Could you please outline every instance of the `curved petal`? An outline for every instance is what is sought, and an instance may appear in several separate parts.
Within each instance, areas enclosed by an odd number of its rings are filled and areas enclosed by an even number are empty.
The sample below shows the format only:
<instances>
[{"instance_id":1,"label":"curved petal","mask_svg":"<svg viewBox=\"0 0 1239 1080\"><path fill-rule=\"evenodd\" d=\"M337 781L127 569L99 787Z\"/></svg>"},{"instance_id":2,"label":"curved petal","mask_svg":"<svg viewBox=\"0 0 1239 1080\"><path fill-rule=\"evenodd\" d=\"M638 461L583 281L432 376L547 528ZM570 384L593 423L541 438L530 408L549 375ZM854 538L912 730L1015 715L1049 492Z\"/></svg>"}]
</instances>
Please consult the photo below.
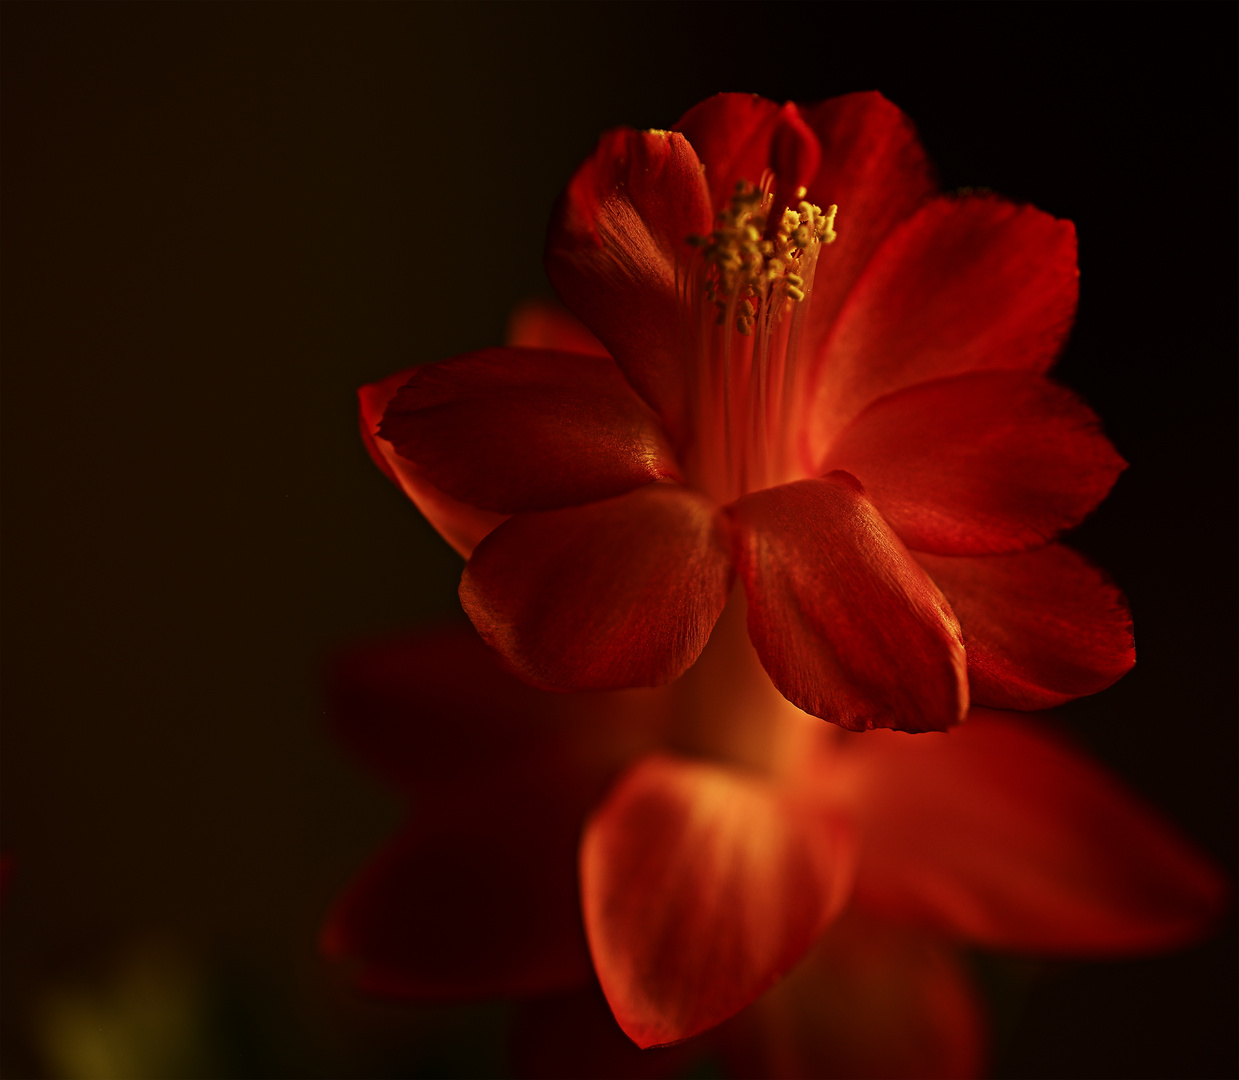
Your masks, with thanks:
<instances>
[{"instance_id":1,"label":"curved petal","mask_svg":"<svg viewBox=\"0 0 1239 1080\"><path fill-rule=\"evenodd\" d=\"M578 690L657 685L677 677L696 660L724 606L733 576L728 554L716 530L714 504L698 494L670 484L653 484L618 498L564 510L519 515L506 522L479 545L466 568L460 587L461 602L481 635L528 682L551 689Z\"/></svg>"},{"instance_id":2,"label":"curved petal","mask_svg":"<svg viewBox=\"0 0 1239 1080\"><path fill-rule=\"evenodd\" d=\"M981 1004L955 951L943 941L851 910L830 926L802 962L754 1006L720 1031L731 1075L812 1080L922 1080L981 1076L985 1058L985 1024Z\"/></svg>"},{"instance_id":3,"label":"curved petal","mask_svg":"<svg viewBox=\"0 0 1239 1080\"><path fill-rule=\"evenodd\" d=\"M596 777L599 788L620 764L660 743L671 703L660 690L633 690L604 694L570 696L537 690L502 669L498 658L468 625L450 625L437 630L402 634L355 646L332 657L326 673L326 699L332 732L368 768L399 789L417 793L428 785L468 782L485 769L517 770L554 754L572 754L575 772Z\"/></svg>"},{"instance_id":4,"label":"curved petal","mask_svg":"<svg viewBox=\"0 0 1239 1080\"><path fill-rule=\"evenodd\" d=\"M1021 554L975 558L953 558L916 553L917 559L946 596L962 625L972 697L977 704L996 708L1041 709L1105 689L1132 668L1135 660L1130 615L1123 596L1104 573L1068 547L1056 545Z\"/></svg>"},{"instance_id":5,"label":"curved petal","mask_svg":"<svg viewBox=\"0 0 1239 1080\"><path fill-rule=\"evenodd\" d=\"M604 134L596 150L575 174L552 216L546 248L546 270L557 295L613 355L634 389L659 413L674 437L683 433L686 362L678 285L680 270L693 255L688 237L708 234L713 224L709 196L697 156L685 138L677 133L620 129Z\"/></svg>"},{"instance_id":6,"label":"curved petal","mask_svg":"<svg viewBox=\"0 0 1239 1080\"><path fill-rule=\"evenodd\" d=\"M807 183L810 198L824 207L834 203L839 207L835 223L836 240L823 252L814 279L804 347L807 355L815 358L844 301L885 236L937 190L933 170L910 118L878 92L845 94L802 109L802 115L816 135L822 151L817 175Z\"/></svg>"},{"instance_id":7,"label":"curved petal","mask_svg":"<svg viewBox=\"0 0 1239 1080\"><path fill-rule=\"evenodd\" d=\"M663 477L676 477L677 468L656 416L633 392L611 358L580 354L510 347L483 350L415 369L387 406L378 433L438 488L464 503L497 512L551 509L613 497Z\"/></svg>"},{"instance_id":8,"label":"curved petal","mask_svg":"<svg viewBox=\"0 0 1239 1080\"><path fill-rule=\"evenodd\" d=\"M726 509L734 526L737 566L747 593L749 634L761 660L779 690L799 708L852 730L892 726L909 731L941 730L961 720L968 703L964 654L958 624L945 600L845 472L820 479L800 481L746 495Z\"/></svg>"},{"instance_id":9,"label":"curved petal","mask_svg":"<svg viewBox=\"0 0 1239 1080\"><path fill-rule=\"evenodd\" d=\"M516 305L509 318L505 340L507 345L556 350L605 357L609 355L595 336L578 320L557 304L541 300L530 300Z\"/></svg>"},{"instance_id":10,"label":"curved petal","mask_svg":"<svg viewBox=\"0 0 1239 1080\"><path fill-rule=\"evenodd\" d=\"M946 555L974 555L1018 551L1041 545L1082 520L1107 494L1125 464L1102 433L1096 415L1072 393L1036 375L988 371L926 382L880 398L863 411L832 446L822 470L843 469L859 478L872 502L910 548Z\"/></svg>"},{"instance_id":11,"label":"curved petal","mask_svg":"<svg viewBox=\"0 0 1239 1080\"><path fill-rule=\"evenodd\" d=\"M862 844L856 903L893 919L927 925L985 946L1068 954L1104 954L1179 946L1203 933L1224 906L1226 885L1213 867L1104 772L1024 719L975 711L967 724L947 734L929 734L913 739L887 732L846 741L846 757L835 772L835 790L847 798L856 813Z\"/></svg>"},{"instance_id":12,"label":"curved petal","mask_svg":"<svg viewBox=\"0 0 1239 1080\"><path fill-rule=\"evenodd\" d=\"M759 186L767 169L774 172L776 182L774 212L796 204L795 190L808 185L816 174L821 154L818 140L794 103L778 104L753 94L719 93L691 108L672 128L687 137L704 168L716 214L726 206L739 182Z\"/></svg>"},{"instance_id":13,"label":"curved petal","mask_svg":"<svg viewBox=\"0 0 1239 1080\"><path fill-rule=\"evenodd\" d=\"M795 963L846 900L851 876L851 844L830 819L782 796L776 788L737 770L654 755L632 767L586 824L580 855L583 912L598 978L621 1027L642 1048L688 1038L728 1018L753 1000Z\"/></svg>"},{"instance_id":14,"label":"curved petal","mask_svg":"<svg viewBox=\"0 0 1239 1080\"><path fill-rule=\"evenodd\" d=\"M915 383L974 370L1010 369L1042 372L1052 364L1074 317L1078 286L1074 227L1029 206L1018 206L995 196L934 199L889 234L850 294L823 349L817 404L819 451L823 451L848 422L874 399Z\"/></svg>"},{"instance_id":15,"label":"curved petal","mask_svg":"<svg viewBox=\"0 0 1239 1080\"><path fill-rule=\"evenodd\" d=\"M478 776L479 782L434 797L361 874L334 906L320 941L327 956L356 964L358 985L367 990L402 996L434 998L540 993L582 985L590 978L590 964L579 915L575 860L581 821L589 804L573 786L568 769L554 771L544 767L514 774L498 770Z\"/></svg>"},{"instance_id":16,"label":"curved petal","mask_svg":"<svg viewBox=\"0 0 1239 1080\"><path fill-rule=\"evenodd\" d=\"M361 387L358 392L360 428L363 442L372 459L385 475L400 487L430 523L457 552L467 558L477 543L507 516L476 508L454 499L434 486L415 465L398 456L389 441L377 439L378 426L388 404L417 368L413 368L393 375L379 382Z\"/></svg>"}]
</instances>

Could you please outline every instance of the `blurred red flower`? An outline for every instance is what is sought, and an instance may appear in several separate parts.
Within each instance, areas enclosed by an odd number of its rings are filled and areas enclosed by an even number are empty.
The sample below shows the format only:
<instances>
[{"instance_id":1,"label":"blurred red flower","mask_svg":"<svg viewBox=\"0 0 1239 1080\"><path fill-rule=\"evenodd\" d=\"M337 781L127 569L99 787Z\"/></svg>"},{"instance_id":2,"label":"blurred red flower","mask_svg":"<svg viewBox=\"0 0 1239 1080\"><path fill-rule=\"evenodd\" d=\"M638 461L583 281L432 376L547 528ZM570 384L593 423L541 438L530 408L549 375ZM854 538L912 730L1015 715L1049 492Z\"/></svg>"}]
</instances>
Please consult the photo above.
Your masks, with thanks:
<instances>
[{"instance_id":1,"label":"blurred red flower","mask_svg":"<svg viewBox=\"0 0 1239 1080\"><path fill-rule=\"evenodd\" d=\"M804 108L740 94L717 95L689 111L671 131L612 130L573 177L552 218L545 257L549 277L565 306L585 324L401 373L361 391L362 429L374 458L468 561L460 598L481 635L527 683L561 691L661 685L684 673L701 652L739 574L747 599L748 631L770 679L798 707L852 729L946 730L973 705L1040 708L1107 687L1133 663L1126 605L1100 572L1052 540L1095 508L1124 466L1083 402L1044 378L1073 319L1078 285L1072 224L988 194L939 195L910 122L879 94L863 92Z\"/></svg>"},{"instance_id":2,"label":"blurred red flower","mask_svg":"<svg viewBox=\"0 0 1239 1080\"><path fill-rule=\"evenodd\" d=\"M340 735L362 760L408 796L408 823L338 900L323 934L327 954L353 963L362 988L423 999L542 995L599 982L620 1027L643 1048L715 1031L705 1037L738 1076L974 1076L984 1069L985 1032L980 1006L958 955L961 944L1046 955L1102 956L1174 947L1208 929L1225 891L1217 873L1149 811L1038 721L980 709L951 733L847 732L809 717L779 696L763 673L735 605L722 618L698 664L668 688L570 695L539 692L502 671L494 655L468 630L399 640L356 650L338 660L331 681L331 711ZM533 1009L534 1075L650 1075L683 1067L682 1059L643 1058L590 1016L587 997Z\"/></svg>"}]
</instances>

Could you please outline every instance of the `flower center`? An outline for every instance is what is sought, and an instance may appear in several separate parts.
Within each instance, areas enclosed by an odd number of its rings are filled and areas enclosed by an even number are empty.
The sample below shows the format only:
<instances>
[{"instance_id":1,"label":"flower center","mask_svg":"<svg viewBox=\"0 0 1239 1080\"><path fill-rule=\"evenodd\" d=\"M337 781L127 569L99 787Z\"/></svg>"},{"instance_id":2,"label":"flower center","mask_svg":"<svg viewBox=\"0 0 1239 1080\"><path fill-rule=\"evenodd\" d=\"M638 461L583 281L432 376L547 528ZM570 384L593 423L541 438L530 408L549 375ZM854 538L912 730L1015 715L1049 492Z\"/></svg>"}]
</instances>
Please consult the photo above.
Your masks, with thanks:
<instances>
[{"instance_id":1,"label":"flower center","mask_svg":"<svg viewBox=\"0 0 1239 1080\"><path fill-rule=\"evenodd\" d=\"M795 356L820 249L834 240L835 205L826 212L804 200L805 188L796 191L797 209L786 208L773 220L772 176L768 171L759 187L740 181L710 236L688 238L699 253L680 285L690 336L689 357L699 385L693 388L694 432L686 455L690 474L700 488L723 502L742 494L806 475L794 409L802 388Z\"/></svg>"}]
</instances>

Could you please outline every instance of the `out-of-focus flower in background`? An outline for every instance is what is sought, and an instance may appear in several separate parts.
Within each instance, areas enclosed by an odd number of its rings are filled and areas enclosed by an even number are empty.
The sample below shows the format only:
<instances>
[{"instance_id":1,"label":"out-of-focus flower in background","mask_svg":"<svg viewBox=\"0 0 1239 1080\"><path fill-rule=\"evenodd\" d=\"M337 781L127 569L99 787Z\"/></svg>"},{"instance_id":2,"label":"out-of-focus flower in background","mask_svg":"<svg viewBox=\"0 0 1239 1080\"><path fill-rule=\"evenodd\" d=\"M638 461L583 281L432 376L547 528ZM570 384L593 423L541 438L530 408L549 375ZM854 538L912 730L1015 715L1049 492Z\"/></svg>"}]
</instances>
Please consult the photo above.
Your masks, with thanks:
<instances>
[{"instance_id":1,"label":"out-of-focus flower in background","mask_svg":"<svg viewBox=\"0 0 1239 1080\"><path fill-rule=\"evenodd\" d=\"M1101 573L1052 540L1098 505L1123 466L1086 405L1044 377L1073 321L1078 286L1072 224L989 194L939 195L910 121L879 94L864 92L801 108L740 94L717 95L689 111L671 131L612 130L572 179L552 219L545 253L549 278L563 301L597 339L569 330L529 346L487 350L404 372L361 390L363 434L375 459L468 561L461 601L482 636L528 683L556 690L591 690L663 684L686 671L701 652L739 576L747 599L748 634L779 692L806 711L852 729L946 730L973 705L1023 709L1049 706L1108 686L1133 663L1125 603Z\"/></svg>"},{"instance_id":2,"label":"out-of-focus flower in background","mask_svg":"<svg viewBox=\"0 0 1239 1080\"><path fill-rule=\"evenodd\" d=\"M1110 956L1172 948L1201 935L1218 913L1226 889L1211 865L1041 721L978 709L951 733L850 733L806 715L773 691L733 606L721 620L700 660L681 681L661 689L565 695L535 690L503 671L494 655L467 629L386 641L344 654L333 667L329 698L338 734L361 759L408 797L408 822L340 898L323 933L327 954L353 965L361 988L419 999L546 995L599 982L620 1026L641 1047L713 1033L642 1061L591 1012L588 993L532 1008L517 1035L535 1074L671 1074L702 1053L720 1058L731 1075L969 1077L984 1070L987 1023L960 953L965 945L1046 956Z\"/></svg>"}]
</instances>

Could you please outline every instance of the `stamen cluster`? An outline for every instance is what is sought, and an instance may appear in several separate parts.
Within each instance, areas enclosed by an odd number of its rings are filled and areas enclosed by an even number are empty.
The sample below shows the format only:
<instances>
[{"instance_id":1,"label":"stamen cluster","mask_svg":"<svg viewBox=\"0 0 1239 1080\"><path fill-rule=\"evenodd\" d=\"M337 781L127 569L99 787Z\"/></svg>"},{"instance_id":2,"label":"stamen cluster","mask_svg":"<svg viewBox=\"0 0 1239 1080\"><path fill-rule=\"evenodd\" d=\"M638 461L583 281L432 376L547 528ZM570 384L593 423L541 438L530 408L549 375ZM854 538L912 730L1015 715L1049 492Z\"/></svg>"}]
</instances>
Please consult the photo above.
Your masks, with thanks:
<instances>
[{"instance_id":1,"label":"stamen cluster","mask_svg":"<svg viewBox=\"0 0 1239 1080\"><path fill-rule=\"evenodd\" d=\"M727 322L729 309L734 310L735 329L748 336L764 300L774 299L773 309L784 299L799 303L805 299L805 275L819 247L836 239L833 224L837 208L834 204L824 213L821 208L804 200L806 188L796 189L797 209L785 208L771 237L766 236L774 197L766 183L760 188L746 181L739 181L727 207L719 215L717 226L708 237L690 237L689 242L702 249L702 256L709 269L705 285L709 302L718 309L717 325Z\"/></svg>"}]
</instances>

